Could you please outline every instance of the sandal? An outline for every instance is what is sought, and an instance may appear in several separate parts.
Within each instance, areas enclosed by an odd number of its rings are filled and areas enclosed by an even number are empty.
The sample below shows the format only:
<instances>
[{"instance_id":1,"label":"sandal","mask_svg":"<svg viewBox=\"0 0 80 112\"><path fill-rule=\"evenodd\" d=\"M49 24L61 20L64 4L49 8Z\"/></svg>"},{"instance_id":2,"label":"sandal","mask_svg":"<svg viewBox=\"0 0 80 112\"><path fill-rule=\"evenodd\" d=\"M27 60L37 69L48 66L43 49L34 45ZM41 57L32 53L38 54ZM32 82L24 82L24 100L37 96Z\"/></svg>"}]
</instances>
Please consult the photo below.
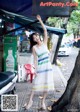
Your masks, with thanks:
<instances>
[{"instance_id":1,"label":"sandal","mask_svg":"<svg viewBox=\"0 0 80 112\"><path fill-rule=\"evenodd\" d=\"M42 106L43 111L44 110L46 110L46 105L44 103Z\"/></svg>"},{"instance_id":2,"label":"sandal","mask_svg":"<svg viewBox=\"0 0 80 112\"><path fill-rule=\"evenodd\" d=\"M31 105L32 107L33 101L29 102L28 104L24 104L23 108L27 109L26 110L30 109Z\"/></svg>"}]
</instances>

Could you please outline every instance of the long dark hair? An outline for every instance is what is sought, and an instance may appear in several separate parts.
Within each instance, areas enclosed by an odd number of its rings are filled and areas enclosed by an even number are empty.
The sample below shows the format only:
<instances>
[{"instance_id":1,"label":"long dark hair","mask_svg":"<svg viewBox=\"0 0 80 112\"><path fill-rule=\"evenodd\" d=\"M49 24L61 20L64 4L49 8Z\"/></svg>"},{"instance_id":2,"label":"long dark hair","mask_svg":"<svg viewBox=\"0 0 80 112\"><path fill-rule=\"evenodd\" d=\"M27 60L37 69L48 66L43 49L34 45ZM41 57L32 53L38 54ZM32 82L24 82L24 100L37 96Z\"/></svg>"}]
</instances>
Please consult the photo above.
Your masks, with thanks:
<instances>
[{"instance_id":1,"label":"long dark hair","mask_svg":"<svg viewBox=\"0 0 80 112\"><path fill-rule=\"evenodd\" d=\"M32 33L29 38L30 40L30 51L32 51L32 47L38 43L34 41L33 36L33 35L37 35L39 33Z\"/></svg>"}]
</instances>

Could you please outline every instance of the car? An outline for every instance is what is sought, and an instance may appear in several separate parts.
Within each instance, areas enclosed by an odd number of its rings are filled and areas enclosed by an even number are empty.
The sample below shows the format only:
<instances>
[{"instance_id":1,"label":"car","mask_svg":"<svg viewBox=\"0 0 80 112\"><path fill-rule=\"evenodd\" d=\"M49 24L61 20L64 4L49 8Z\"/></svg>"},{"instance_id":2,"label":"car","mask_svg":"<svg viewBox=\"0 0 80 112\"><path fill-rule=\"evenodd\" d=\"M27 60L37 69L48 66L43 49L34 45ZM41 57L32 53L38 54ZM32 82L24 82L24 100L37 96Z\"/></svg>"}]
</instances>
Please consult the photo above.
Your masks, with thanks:
<instances>
[{"instance_id":1,"label":"car","mask_svg":"<svg viewBox=\"0 0 80 112\"><path fill-rule=\"evenodd\" d=\"M66 44L62 44L59 49L58 54L58 56L69 56L71 51L71 47Z\"/></svg>"}]
</instances>

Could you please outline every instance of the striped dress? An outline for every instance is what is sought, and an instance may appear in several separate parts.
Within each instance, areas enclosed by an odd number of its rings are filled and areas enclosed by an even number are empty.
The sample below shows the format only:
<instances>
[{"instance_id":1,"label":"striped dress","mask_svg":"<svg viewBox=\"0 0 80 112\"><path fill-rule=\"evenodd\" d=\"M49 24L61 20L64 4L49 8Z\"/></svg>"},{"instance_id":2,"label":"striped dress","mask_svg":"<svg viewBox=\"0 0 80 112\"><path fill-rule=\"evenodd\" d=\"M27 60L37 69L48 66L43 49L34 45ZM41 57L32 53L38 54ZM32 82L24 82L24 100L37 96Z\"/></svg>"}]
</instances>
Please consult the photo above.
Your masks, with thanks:
<instances>
[{"instance_id":1,"label":"striped dress","mask_svg":"<svg viewBox=\"0 0 80 112\"><path fill-rule=\"evenodd\" d=\"M52 66L49 58L49 51L46 45L43 43L40 47L36 47L35 45L35 49L38 59L37 57L38 61L37 59L38 63L37 66L37 75L33 81L33 88L32 86L33 91L50 91L54 90L54 87L53 74Z\"/></svg>"}]
</instances>

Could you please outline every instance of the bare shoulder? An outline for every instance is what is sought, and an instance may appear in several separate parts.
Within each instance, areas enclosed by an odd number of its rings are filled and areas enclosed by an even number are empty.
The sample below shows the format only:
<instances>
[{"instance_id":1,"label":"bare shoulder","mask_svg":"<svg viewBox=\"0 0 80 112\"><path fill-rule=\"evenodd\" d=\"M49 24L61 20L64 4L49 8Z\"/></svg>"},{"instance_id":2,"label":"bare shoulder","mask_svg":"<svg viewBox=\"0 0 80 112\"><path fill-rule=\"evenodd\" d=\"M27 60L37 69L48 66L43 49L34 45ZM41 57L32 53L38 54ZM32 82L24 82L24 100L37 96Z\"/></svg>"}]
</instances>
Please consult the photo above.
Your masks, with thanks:
<instances>
[{"instance_id":1,"label":"bare shoulder","mask_svg":"<svg viewBox=\"0 0 80 112\"><path fill-rule=\"evenodd\" d=\"M36 53L35 44L32 48L32 52L35 57L36 57L37 54Z\"/></svg>"},{"instance_id":2,"label":"bare shoulder","mask_svg":"<svg viewBox=\"0 0 80 112\"><path fill-rule=\"evenodd\" d=\"M35 44L32 48L33 51L35 51L35 49L36 45Z\"/></svg>"}]
</instances>

